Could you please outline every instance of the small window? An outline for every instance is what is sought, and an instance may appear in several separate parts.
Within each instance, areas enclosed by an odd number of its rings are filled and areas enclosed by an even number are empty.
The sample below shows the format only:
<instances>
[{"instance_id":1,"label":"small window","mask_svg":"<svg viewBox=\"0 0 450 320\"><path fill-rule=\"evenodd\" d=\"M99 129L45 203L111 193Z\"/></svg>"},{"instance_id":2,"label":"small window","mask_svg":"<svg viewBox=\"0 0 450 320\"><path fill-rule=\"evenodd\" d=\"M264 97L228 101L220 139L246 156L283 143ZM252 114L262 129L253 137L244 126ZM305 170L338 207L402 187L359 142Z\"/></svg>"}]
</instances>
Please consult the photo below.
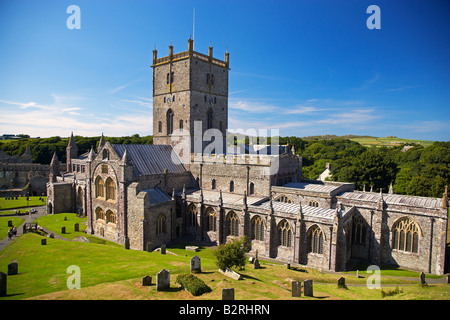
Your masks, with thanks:
<instances>
[{"instance_id":1,"label":"small window","mask_svg":"<svg viewBox=\"0 0 450 320\"><path fill-rule=\"evenodd\" d=\"M211 74L207 73L206 78L206 83L209 84L210 80L210 75Z\"/></svg>"},{"instance_id":2,"label":"small window","mask_svg":"<svg viewBox=\"0 0 450 320\"><path fill-rule=\"evenodd\" d=\"M215 190L216 188L216 180L214 179L212 179L211 185L211 189Z\"/></svg>"},{"instance_id":3,"label":"small window","mask_svg":"<svg viewBox=\"0 0 450 320\"><path fill-rule=\"evenodd\" d=\"M214 85L215 79L214 75L212 73L211 78L211 85Z\"/></svg>"},{"instance_id":4,"label":"small window","mask_svg":"<svg viewBox=\"0 0 450 320\"><path fill-rule=\"evenodd\" d=\"M179 127L180 131L183 131L183 120L179 120Z\"/></svg>"},{"instance_id":5,"label":"small window","mask_svg":"<svg viewBox=\"0 0 450 320\"><path fill-rule=\"evenodd\" d=\"M231 193L234 192L234 181L230 181L229 190Z\"/></svg>"},{"instance_id":6,"label":"small window","mask_svg":"<svg viewBox=\"0 0 450 320\"><path fill-rule=\"evenodd\" d=\"M160 120L158 123L158 132L160 132L161 134L162 130L162 123Z\"/></svg>"},{"instance_id":7,"label":"small window","mask_svg":"<svg viewBox=\"0 0 450 320\"><path fill-rule=\"evenodd\" d=\"M255 193L255 186L253 182L250 183L249 194L252 195Z\"/></svg>"}]
</instances>

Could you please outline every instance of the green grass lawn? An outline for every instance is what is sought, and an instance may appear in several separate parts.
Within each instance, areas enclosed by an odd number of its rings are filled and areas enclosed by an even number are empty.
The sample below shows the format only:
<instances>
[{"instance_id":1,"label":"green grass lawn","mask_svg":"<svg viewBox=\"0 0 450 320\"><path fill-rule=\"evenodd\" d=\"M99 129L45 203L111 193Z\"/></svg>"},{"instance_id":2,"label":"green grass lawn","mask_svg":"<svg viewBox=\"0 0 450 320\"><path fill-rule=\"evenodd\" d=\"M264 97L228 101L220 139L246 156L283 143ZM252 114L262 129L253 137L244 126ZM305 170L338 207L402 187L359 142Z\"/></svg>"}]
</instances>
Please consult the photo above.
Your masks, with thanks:
<instances>
[{"instance_id":1,"label":"green grass lawn","mask_svg":"<svg viewBox=\"0 0 450 320\"><path fill-rule=\"evenodd\" d=\"M3 197L0 198L0 208L1 210L6 209L10 209L26 207L41 206L47 205L46 204L46 197L30 196L28 202L26 197L18 197L18 200L7 200ZM41 200L38 199L41 198Z\"/></svg>"},{"instance_id":2,"label":"green grass lawn","mask_svg":"<svg viewBox=\"0 0 450 320\"><path fill-rule=\"evenodd\" d=\"M291 281L303 281L308 278L314 280L314 298L301 297L302 299L382 299L379 289L369 290L365 285L367 278L357 278L352 275L345 275L348 290L337 289L336 283L341 274L326 274L313 269L306 269L302 272L288 269L283 265L261 261L261 269L255 270L249 263L244 271L240 271L245 280L236 281L226 277L217 271L214 254L214 248L201 247L199 252L185 251L184 244L168 247L168 251L175 253L163 255L158 252L148 252L124 249L123 247L49 239L46 246L42 246L39 235L29 233L21 236L0 252L0 271L7 272L7 264L16 258L19 265L19 275L8 276L8 296L0 299L24 299L28 298L45 299L221 299L221 288L235 287L237 299L292 299L290 289ZM433 285L427 288L419 288L416 281L386 278L382 274L381 284L399 285L403 293L383 299L450 299L450 285ZM193 255L201 256L202 273L196 275L212 288L212 292L195 298L175 284L176 275L189 272L190 260ZM68 290L66 284L68 277L67 268L72 265L79 265L81 274L81 290ZM171 290L167 292L159 292L155 290L156 274L163 268L171 271ZM147 275L153 276L153 284L150 288L141 286L141 279Z\"/></svg>"},{"instance_id":3,"label":"green grass lawn","mask_svg":"<svg viewBox=\"0 0 450 320\"><path fill-rule=\"evenodd\" d=\"M410 139L406 139L394 137L361 137L357 138L353 138L349 140L351 140L360 143L361 145L368 146L395 146L403 144L413 143L417 143L424 146L425 147L433 144L435 142L433 141L422 140Z\"/></svg>"},{"instance_id":4,"label":"green grass lawn","mask_svg":"<svg viewBox=\"0 0 450 320\"><path fill-rule=\"evenodd\" d=\"M7 231L11 228L9 227L8 226L8 221L11 220L12 220L13 225L17 228L24 222L24 219L17 217L0 217L0 239L7 237Z\"/></svg>"}]
</instances>

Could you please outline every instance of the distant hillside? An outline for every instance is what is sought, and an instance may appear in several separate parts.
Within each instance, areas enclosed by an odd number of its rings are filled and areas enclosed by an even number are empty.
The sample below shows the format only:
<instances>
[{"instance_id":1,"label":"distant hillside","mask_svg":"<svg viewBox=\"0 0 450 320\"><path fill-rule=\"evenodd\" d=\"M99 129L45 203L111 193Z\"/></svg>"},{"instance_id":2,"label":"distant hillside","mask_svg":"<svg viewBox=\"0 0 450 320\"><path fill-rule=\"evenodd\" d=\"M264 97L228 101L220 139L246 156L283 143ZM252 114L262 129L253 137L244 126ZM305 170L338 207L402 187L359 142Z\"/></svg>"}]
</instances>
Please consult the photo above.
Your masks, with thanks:
<instances>
[{"instance_id":1,"label":"distant hillside","mask_svg":"<svg viewBox=\"0 0 450 320\"><path fill-rule=\"evenodd\" d=\"M367 136L349 135L340 136L332 135L321 135L317 136L312 136L302 137L302 139L307 140L323 139L327 140L338 139L348 139L359 143L364 146L398 146L404 144L418 144L424 146L424 147L432 145L435 141L422 140L412 139L407 139L399 138L394 136L380 137Z\"/></svg>"}]
</instances>

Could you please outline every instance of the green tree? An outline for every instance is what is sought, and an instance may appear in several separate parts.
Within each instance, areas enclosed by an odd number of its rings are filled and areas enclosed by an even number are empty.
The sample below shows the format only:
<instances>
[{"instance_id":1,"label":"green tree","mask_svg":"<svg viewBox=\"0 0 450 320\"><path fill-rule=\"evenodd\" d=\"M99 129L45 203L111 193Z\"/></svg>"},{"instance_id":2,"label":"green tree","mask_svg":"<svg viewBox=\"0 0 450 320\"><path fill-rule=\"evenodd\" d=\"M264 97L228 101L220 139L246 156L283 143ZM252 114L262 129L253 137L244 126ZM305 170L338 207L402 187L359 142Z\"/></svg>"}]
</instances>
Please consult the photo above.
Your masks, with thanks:
<instances>
[{"instance_id":1,"label":"green tree","mask_svg":"<svg viewBox=\"0 0 450 320\"><path fill-rule=\"evenodd\" d=\"M245 269L246 259L245 253L249 250L249 245L245 236L239 239L235 238L225 244L220 244L213 254L216 256L216 264L220 269L225 270L228 268L238 267L241 271Z\"/></svg>"}]
</instances>

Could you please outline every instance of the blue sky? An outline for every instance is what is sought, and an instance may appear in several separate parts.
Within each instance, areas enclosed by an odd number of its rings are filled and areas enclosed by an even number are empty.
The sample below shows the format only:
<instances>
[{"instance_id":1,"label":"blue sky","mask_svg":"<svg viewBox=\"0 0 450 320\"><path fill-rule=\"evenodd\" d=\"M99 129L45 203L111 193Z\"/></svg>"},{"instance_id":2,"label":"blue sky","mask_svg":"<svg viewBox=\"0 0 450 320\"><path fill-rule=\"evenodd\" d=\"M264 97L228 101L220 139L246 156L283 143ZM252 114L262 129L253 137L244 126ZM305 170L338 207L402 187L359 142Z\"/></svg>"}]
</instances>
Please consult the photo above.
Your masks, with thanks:
<instances>
[{"instance_id":1,"label":"blue sky","mask_svg":"<svg viewBox=\"0 0 450 320\"><path fill-rule=\"evenodd\" d=\"M295 1L243 0L214 1L196 0L170 1L80 0L62 1L0 0L0 133L22 133L44 137L59 135L67 138L72 130L76 135L97 136L104 132L105 136L152 135L152 51L156 45L159 57L167 55L171 40L176 52L185 51L192 32L193 10L195 6L195 50L206 54L210 43L214 48L214 56L222 60L227 49L230 53L229 106L229 129L279 129L282 136L304 136L326 134L349 134L382 136L395 135L399 137L432 140L450 141L449 115L450 104L450 4L447 0L419 1L335 0ZM79 5L81 12L81 30L69 30L65 24L70 15L66 11L71 4ZM381 29L367 29L366 22L370 15L365 12L372 3L381 9Z\"/></svg>"}]
</instances>

